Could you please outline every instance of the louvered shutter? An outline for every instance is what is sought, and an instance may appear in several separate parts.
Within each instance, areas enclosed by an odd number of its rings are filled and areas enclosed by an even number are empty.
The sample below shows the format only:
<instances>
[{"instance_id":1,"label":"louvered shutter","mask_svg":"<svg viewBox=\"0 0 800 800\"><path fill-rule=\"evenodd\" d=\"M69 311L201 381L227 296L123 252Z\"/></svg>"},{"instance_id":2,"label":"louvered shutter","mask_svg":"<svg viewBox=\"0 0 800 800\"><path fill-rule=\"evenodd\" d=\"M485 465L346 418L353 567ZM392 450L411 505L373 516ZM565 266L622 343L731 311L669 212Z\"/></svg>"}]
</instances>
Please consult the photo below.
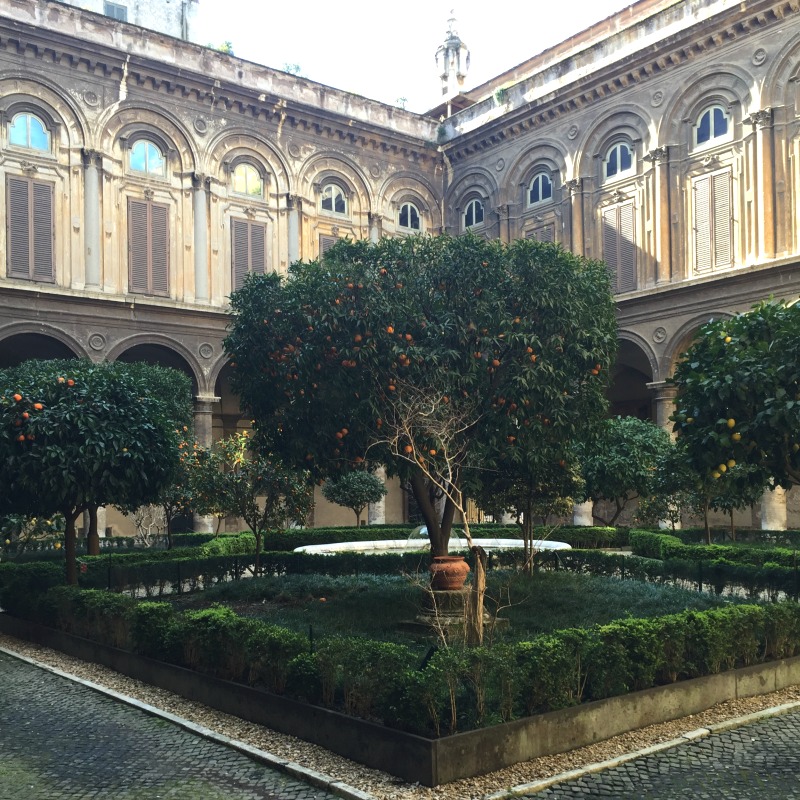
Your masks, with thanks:
<instances>
[{"instance_id":1,"label":"louvered shutter","mask_svg":"<svg viewBox=\"0 0 800 800\"><path fill-rule=\"evenodd\" d=\"M36 181L31 181L33 200L32 218L33 260L32 268L34 281L52 282L54 277L53 262L54 239L53 210L53 185Z\"/></svg>"},{"instance_id":2,"label":"louvered shutter","mask_svg":"<svg viewBox=\"0 0 800 800\"><path fill-rule=\"evenodd\" d=\"M320 257L324 255L329 249L335 245L338 240L338 238L334 236L326 235L320 235L319 246L319 251Z\"/></svg>"},{"instance_id":3,"label":"louvered shutter","mask_svg":"<svg viewBox=\"0 0 800 800\"><path fill-rule=\"evenodd\" d=\"M129 290L134 293L148 293L149 287L149 243L148 202L129 198L128 207L128 236Z\"/></svg>"},{"instance_id":4,"label":"louvered shutter","mask_svg":"<svg viewBox=\"0 0 800 800\"><path fill-rule=\"evenodd\" d=\"M249 268L249 248L248 225L247 221L231 219L232 245L232 268L233 288L237 290L241 288L243 284Z\"/></svg>"},{"instance_id":5,"label":"louvered shutter","mask_svg":"<svg viewBox=\"0 0 800 800\"><path fill-rule=\"evenodd\" d=\"M555 225L547 225L530 231L526 234L526 238L531 238L541 242L551 243L555 242Z\"/></svg>"},{"instance_id":6,"label":"louvered shutter","mask_svg":"<svg viewBox=\"0 0 800 800\"><path fill-rule=\"evenodd\" d=\"M694 224L695 246L695 273L700 274L710 272L713 267L712 232L712 219L710 211L711 183L711 176L702 176L694 180Z\"/></svg>"},{"instance_id":7,"label":"louvered shutter","mask_svg":"<svg viewBox=\"0 0 800 800\"><path fill-rule=\"evenodd\" d=\"M7 213L8 247L9 252L8 267L8 277L30 279L30 206L29 187L30 181L9 176L7 197L8 209Z\"/></svg>"},{"instance_id":8,"label":"louvered shutter","mask_svg":"<svg viewBox=\"0 0 800 800\"><path fill-rule=\"evenodd\" d=\"M7 197L8 265L8 275L15 278L30 279L41 282L52 282L54 278L54 239L53 188L52 184L19 177L9 176Z\"/></svg>"},{"instance_id":9,"label":"louvered shutter","mask_svg":"<svg viewBox=\"0 0 800 800\"><path fill-rule=\"evenodd\" d=\"M714 268L724 268L732 265L732 239L731 226L732 222L731 205L731 183L730 172L726 171L711 176L713 199Z\"/></svg>"},{"instance_id":10,"label":"louvered shutter","mask_svg":"<svg viewBox=\"0 0 800 800\"><path fill-rule=\"evenodd\" d=\"M603 258L610 273L613 292L618 293L636 290L636 254L635 231L635 210L632 201L604 209L602 213L602 234Z\"/></svg>"},{"instance_id":11,"label":"louvered shutter","mask_svg":"<svg viewBox=\"0 0 800 800\"><path fill-rule=\"evenodd\" d=\"M618 292L628 292L636 289L636 255L634 207L633 203L626 203L618 206L618 260L617 264L618 286Z\"/></svg>"},{"instance_id":12,"label":"louvered shutter","mask_svg":"<svg viewBox=\"0 0 800 800\"><path fill-rule=\"evenodd\" d=\"M169 294L169 207L150 203L149 208L150 216L151 290L154 295L160 295L164 296Z\"/></svg>"},{"instance_id":13,"label":"louvered shutter","mask_svg":"<svg viewBox=\"0 0 800 800\"><path fill-rule=\"evenodd\" d=\"M250 223L250 267L251 271L257 274L264 274L266 267L266 225L255 223Z\"/></svg>"}]
</instances>

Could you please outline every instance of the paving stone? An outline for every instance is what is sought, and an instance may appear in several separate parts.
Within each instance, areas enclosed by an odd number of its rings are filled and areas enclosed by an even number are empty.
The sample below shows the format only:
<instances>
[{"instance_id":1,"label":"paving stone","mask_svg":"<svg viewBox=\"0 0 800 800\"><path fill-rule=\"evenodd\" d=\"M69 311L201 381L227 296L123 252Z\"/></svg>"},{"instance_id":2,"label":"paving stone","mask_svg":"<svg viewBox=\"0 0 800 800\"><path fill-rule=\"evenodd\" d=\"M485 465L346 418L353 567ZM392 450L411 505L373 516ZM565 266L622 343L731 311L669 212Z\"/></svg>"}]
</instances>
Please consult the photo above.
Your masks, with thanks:
<instances>
[{"instance_id":1,"label":"paving stone","mask_svg":"<svg viewBox=\"0 0 800 800\"><path fill-rule=\"evenodd\" d=\"M167 722L27 663L0 653L0 800L195 800L333 800L337 796L263 765L218 743L210 742Z\"/></svg>"},{"instance_id":2,"label":"paving stone","mask_svg":"<svg viewBox=\"0 0 800 800\"><path fill-rule=\"evenodd\" d=\"M643 800L674 800L680 798L719 800L723 798L741 798L745 800L800 800L800 710L682 744L671 749L638 758L616 767L553 786L536 794L522 795L540 800L569 800L610 797Z\"/></svg>"}]
</instances>

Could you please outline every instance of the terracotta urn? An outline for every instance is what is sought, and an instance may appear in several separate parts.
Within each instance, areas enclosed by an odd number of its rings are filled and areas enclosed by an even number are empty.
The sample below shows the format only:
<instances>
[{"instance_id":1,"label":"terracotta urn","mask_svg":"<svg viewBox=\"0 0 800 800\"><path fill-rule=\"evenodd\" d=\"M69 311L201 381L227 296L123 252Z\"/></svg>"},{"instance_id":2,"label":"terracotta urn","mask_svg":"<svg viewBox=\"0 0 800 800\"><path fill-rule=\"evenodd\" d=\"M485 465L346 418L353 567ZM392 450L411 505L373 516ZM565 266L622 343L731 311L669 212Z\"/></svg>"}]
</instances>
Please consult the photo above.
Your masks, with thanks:
<instances>
[{"instance_id":1,"label":"terracotta urn","mask_svg":"<svg viewBox=\"0 0 800 800\"><path fill-rule=\"evenodd\" d=\"M462 555L452 556L434 556L430 565L431 579L431 588L435 590L458 590L462 588L470 568Z\"/></svg>"}]
</instances>

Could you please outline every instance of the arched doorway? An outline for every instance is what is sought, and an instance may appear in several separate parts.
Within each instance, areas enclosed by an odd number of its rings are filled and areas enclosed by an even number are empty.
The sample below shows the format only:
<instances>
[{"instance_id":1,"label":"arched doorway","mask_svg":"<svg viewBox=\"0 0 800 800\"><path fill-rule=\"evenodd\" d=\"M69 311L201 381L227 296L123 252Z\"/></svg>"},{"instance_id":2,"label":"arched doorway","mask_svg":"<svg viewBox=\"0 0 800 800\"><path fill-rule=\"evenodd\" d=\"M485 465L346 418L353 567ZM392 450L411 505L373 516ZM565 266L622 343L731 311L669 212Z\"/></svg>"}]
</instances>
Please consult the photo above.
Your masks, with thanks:
<instances>
[{"instance_id":1,"label":"arched doorway","mask_svg":"<svg viewBox=\"0 0 800 800\"><path fill-rule=\"evenodd\" d=\"M647 385L654 380L653 371L649 357L639 345L629 339L621 339L617 359L612 372L612 382L608 392L611 416L633 416L645 420L655 421L653 392Z\"/></svg>"}]
</instances>

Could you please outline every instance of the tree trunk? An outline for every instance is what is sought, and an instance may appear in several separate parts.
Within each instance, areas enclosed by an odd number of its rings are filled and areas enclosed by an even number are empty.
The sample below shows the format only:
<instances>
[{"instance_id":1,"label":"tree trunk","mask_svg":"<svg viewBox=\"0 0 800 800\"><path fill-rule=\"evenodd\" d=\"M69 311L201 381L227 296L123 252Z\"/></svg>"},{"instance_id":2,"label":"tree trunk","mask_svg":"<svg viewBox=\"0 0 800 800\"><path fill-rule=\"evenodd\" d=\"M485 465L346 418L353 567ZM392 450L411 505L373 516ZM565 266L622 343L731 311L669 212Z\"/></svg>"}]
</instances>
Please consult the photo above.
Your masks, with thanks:
<instances>
[{"instance_id":1,"label":"tree trunk","mask_svg":"<svg viewBox=\"0 0 800 800\"><path fill-rule=\"evenodd\" d=\"M255 535L256 542L256 546L254 568L254 577L258 577L260 574L260 557L261 537L260 533L254 531Z\"/></svg>"},{"instance_id":2,"label":"tree trunk","mask_svg":"<svg viewBox=\"0 0 800 800\"><path fill-rule=\"evenodd\" d=\"M732 507L730 510L730 533L731 539L734 543L736 540L736 533L734 521L734 510Z\"/></svg>"},{"instance_id":3,"label":"tree trunk","mask_svg":"<svg viewBox=\"0 0 800 800\"><path fill-rule=\"evenodd\" d=\"M470 549L474 555L474 570L472 587L469 600L468 641L472 646L479 646L483 644L484 634L484 601L486 586L486 577L487 555L484 549L479 546L474 546Z\"/></svg>"},{"instance_id":4,"label":"tree trunk","mask_svg":"<svg viewBox=\"0 0 800 800\"><path fill-rule=\"evenodd\" d=\"M76 555L76 539L75 522L78 516L82 512L72 509L71 510L63 512L65 520L65 551L66 579L68 584L76 586L78 581Z\"/></svg>"},{"instance_id":5,"label":"tree trunk","mask_svg":"<svg viewBox=\"0 0 800 800\"><path fill-rule=\"evenodd\" d=\"M709 521L709 502L707 497L704 502L703 509L704 527L706 538L706 543L710 546L712 542L711 537L711 533Z\"/></svg>"},{"instance_id":6,"label":"tree trunk","mask_svg":"<svg viewBox=\"0 0 800 800\"><path fill-rule=\"evenodd\" d=\"M89 523L87 535L87 555L98 556L100 553L98 523L98 518L97 514L98 510L98 505L90 505L87 510L89 519Z\"/></svg>"},{"instance_id":7,"label":"tree trunk","mask_svg":"<svg viewBox=\"0 0 800 800\"><path fill-rule=\"evenodd\" d=\"M444 511L440 520L429 493L429 485L420 471L415 471L409 481L412 493L417 503L426 525L431 548L431 555L436 556L448 555L449 540L456 508L449 496L445 498Z\"/></svg>"}]
</instances>

